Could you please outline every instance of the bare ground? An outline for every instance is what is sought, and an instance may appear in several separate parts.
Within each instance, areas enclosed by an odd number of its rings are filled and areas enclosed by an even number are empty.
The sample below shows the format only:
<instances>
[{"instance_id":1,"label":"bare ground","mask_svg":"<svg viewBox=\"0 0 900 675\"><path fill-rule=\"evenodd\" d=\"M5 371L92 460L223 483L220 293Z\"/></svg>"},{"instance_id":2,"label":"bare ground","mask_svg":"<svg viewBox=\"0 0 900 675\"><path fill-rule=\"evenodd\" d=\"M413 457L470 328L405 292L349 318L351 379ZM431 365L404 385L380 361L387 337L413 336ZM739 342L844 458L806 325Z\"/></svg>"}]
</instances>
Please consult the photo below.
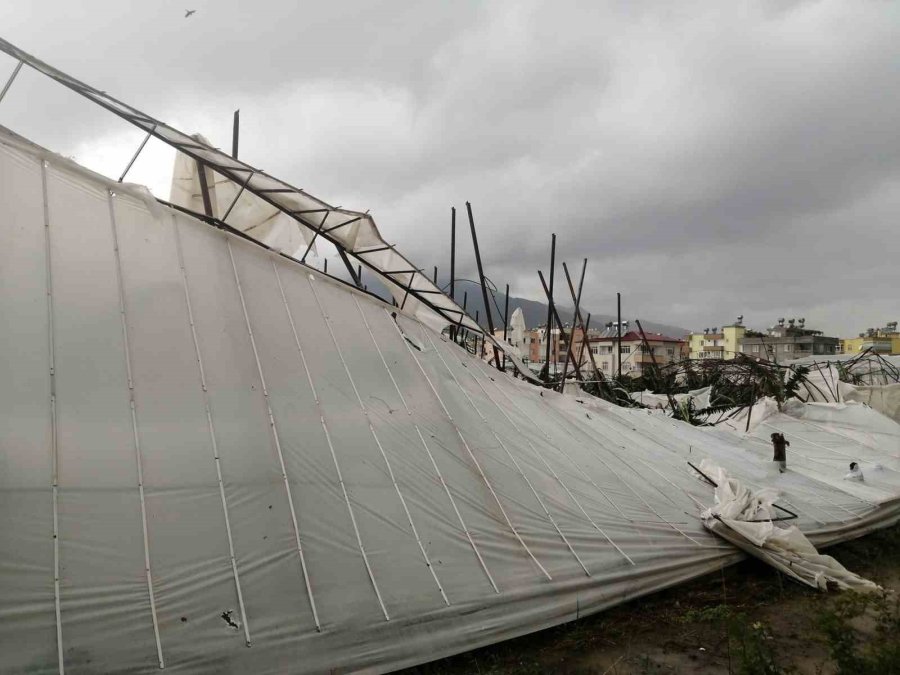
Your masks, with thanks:
<instances>
[{"instance_id":1,"label":"bare ground","mask_svg":"<svg viewBox=\"0 0 900 675\"><path fill-rule=\"evenodd\" d=\"M402 671L403 675L439 675L531 673L556 673L577 675L788 673L811 675L839 673L900 673L900 613L894 592L885 596L893 608L889 623L870 609L834 630L835 617L847 614L847 594L824 594L794 583L758 561L748 560L721 572L578 621ZM900 590L900 525L826 550L849 569L889 589ZM860 654L882 656L875 666L851 656L834 658L845 629Z\"/></svg>"}]
</instances>

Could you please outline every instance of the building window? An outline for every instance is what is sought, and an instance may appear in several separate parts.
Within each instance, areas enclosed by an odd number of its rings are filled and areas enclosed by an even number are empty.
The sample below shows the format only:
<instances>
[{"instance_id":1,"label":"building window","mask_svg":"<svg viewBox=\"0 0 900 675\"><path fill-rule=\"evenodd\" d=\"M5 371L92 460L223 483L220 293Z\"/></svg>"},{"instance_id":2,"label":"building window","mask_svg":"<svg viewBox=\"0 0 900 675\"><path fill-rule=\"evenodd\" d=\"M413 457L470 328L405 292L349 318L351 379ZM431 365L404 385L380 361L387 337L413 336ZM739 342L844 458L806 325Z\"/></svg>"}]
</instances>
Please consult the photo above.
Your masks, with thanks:
<instances>
[{"instance_id":1,"label":"building window","mask_svg":"<svg viewBox=\"0 0 900 675\"><path fill-rule=\"evenodd\" d=\"M595 355L598 355L599 353L599 348L596 346L592 346L591 349L591 353Z\"/></svg>"},{"instance_id":2,"label":"building window","mask_svg":"<svg viewBox=\"0 0 900 675\"><path fill-rule=\"evenodd\" d=\"M620 351L620 353L625 354L627 354L631 352L631 346L629 345L622 345Z\"/></svg>"},{"instance_id":3,"label":"building window","mask_svg":"<svg viewBox=\"0 0 900 675\"><path fill-rule=\"evenodd\" d=\"M791 344L785 344L783 347L783 351L786 352L792 352L793 350L793 345Z\"/></svg>"},{"instance_id":4,"label":"building window","mask_svg":"<svg viewBox=\"0 0 900 675\"><path fill-rule=\"evenodd\" d=\"M756 344L758 345L752 345L751 348L751 352L754 353L759 353L760 349L760 345Z\"/></svg>"},{"instance_id":5,"label":"building window","mask_svg":"<svg viewBox=\"0 0 900 675\"><path fill-rule=\"evenodd\" d=\"M674 348L667 348L667 356L672 357L674 357Z\"/></svg>"}]
</instances>

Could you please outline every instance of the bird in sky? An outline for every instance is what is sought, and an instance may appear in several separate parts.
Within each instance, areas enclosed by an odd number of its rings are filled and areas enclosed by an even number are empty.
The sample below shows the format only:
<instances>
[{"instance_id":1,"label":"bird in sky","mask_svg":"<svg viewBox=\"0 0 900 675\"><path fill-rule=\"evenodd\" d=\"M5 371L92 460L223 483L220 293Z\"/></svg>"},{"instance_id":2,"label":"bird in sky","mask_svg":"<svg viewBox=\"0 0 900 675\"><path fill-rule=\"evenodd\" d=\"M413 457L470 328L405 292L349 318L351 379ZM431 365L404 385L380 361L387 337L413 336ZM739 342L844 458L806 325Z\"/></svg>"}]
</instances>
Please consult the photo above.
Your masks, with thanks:
<instances>
[{"instance_id":1,"label":"bird in sky","mask_svg":"<svg viewBox=\"0 0 900 675\"><path fill-rule=\"evenodd\" d=\"M195 10L185 10L185 18L187 18L194 14L197 11Z\"/></svg>"}]
</instances>

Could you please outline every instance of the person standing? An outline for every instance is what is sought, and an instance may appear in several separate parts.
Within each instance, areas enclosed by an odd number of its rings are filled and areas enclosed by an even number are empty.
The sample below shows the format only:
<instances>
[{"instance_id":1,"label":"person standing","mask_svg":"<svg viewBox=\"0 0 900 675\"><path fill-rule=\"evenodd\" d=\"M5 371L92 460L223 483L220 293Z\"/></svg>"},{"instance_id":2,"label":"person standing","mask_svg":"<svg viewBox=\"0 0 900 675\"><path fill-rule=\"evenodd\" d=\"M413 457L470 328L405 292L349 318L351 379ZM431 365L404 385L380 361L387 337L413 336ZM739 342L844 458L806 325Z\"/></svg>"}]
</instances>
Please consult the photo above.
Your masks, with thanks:
<instances>
[{"instance_id":1,"label":"person standing","mask_svg":"<svg viewBox=\"0 0 900 675\"><path fill-rule=\"evenodd\" d=\"M779 472L784 473L786 470L786 447L790 445L790 442L785 439L783 434L776 432L771 434L771 438L773 446L773 461L777 463L779 467Z\"/></svg>"}]
</instances>

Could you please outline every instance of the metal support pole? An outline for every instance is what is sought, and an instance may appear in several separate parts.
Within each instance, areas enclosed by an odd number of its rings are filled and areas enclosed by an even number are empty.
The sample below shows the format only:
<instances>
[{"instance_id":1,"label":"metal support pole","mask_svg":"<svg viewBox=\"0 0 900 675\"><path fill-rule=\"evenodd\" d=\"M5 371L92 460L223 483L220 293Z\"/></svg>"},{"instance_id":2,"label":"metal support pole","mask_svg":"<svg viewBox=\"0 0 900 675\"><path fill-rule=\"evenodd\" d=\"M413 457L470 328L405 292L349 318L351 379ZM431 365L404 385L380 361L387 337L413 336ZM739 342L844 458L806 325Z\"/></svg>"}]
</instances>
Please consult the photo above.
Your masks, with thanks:
<instances>
[{"instance_id":1,"label":"metal support pole","mask_svg":"<svg viewBox=\"0 0 900 675\"><path fill-rule=\"evenodd\" d=\"M153 134L153 131L148 132L124 170L118 179L117 183L122 183L126 175L133 165L139 155ZM154 131L156 127L154 124Z\"/></svg>"},{"instance_id":2,"label":"metal support pole","mask_svg":"<svg viewBox=\"0 0 900 675\"><path fill-rule=\"evenodd\" d=\"M255 338L250 320L244 295L231 244L231 237L226 234L226 245L234 276L235 286L238 296L258 374L262 397L266 410L268 424L272 437L273 446L277 456L282 480L284 484L287 503L291 519L294 536L294 546L297 552L312 614L317 631L321 631L321 625L316 607L309 575L302 547L299 520L297 516L279 435Z\"/></svg>"},{"instance_id":3,"label":"metal support pole","mask_svg":"<svg viewBox=\"0 0 900 675\"><path fill-rule=\"evenodd\" d=\"M356 537L358 546L372 586L385 620L391 620L378 586L363 543L362 538L340 468L335 451L329 437L329 444L338 479L349 513ZM322 305L315 287L314 277L310 275L308 282L322 319L330 334L337 353L343 363L349 377L349 373L341 351L334 334L333 328ZM310 377L311 387L312 382Z\"/></svg>"},{"instance_id":4,"label":"metal support pole","mask_svg":"<svg viewBox=\"0 0 900 675\"><path fill-rule=\"evenodd\" d=\"M240 109L234 111L233 118L232 153L231 151L231 156L236 159L238 158L239 137L240 115Z\"/></svg>"},{"instance_id":5,"label":"metal support pole","mask_svg":"<svg viewBox=\"0 0 900 675\"><path fill-rule=\"evenodd\" d=\"M578 357L577 360L579 367L581 366L583 362L585 346L588 342L587 337L587 333L590 321L591 315L590 313L587 313L586 319L582 325L582 339L580 344Z\"/></svg>"},{"instance_id":6,"label":"metal support pole","mask_svg":"<svg viewBox=\"0 0 900 675\"><path fill-rule=\"evenodd\" d=\"M357 543L369 577L386 618L388 617L370 565L362 541L358 526L345 484L342 475L337 457L326 422L324 410L314 384L291 310L287 300L278 270L278 263L273 259L273 268L292 333L298 352L317 411L319 415L324 437L332 458L337 480L343 496L356 537ZM314 295L315 299L318 303L318 296Z\"/></svg>"},{"instance_id":7,"label":"metal support pole","mask_svg":"<svg viewBox=\"0 0 900 675\"><path fill-rule=\"evenodd\" d=\"M344 263L355 285L359 288L361 288L361 283L360 279L346 254L343 250L339 248L338 253L340 257Z\"/></svg>"},{"instance_id":8,"label":"metal support pole","mask_svg":"<svg viewBox=\"0 0 900 675\"><path fill-rule=\"evenodd\" d=\"M488 293L477 238L475 225L470 202L466 201L466 205L478 272L482 290L482 294L488 327L492 339L494 335L494 327L491 309L488 300ZM494 358L494 363L497 368L501 370L500 356L499 351L496 345L492 343ZM484 341L481 346L484 347Z\"/></svg>"},{"instance_id":9,"label":"metal support pole","mask_svg":"<svg viewBox=\"0 0 900 675\"><path fill-rule=\"evenodd\" d=\"M648 342L644 331L639 320L636 318L636 324L640 332L644 349L649 352L655 373L655 378L659 378L660 371L651 347ZM673 412L676 410L677 404L668 387L666 391L667 398ZM643 373L643 362L641 366Z\"/></svg>"},{"instance_id":10,"label":"metal support pole","mask_svg":"<svg viewBox=\"0 0 900 675\"><path fill-rule=\"evenodd\" d=\"M451 207L451 228L450 251L450 271L449 294L450 298L455 300L455 265L456 233L456 214L455 207ZM451 326L450 333L450 340L456 341L458 330L456 326ZM462 316L460 316L460 321L462 320Z\"/></svg>"},{"instance_id":11,"label":"metal support pole","mask_svg":"<svg viewBox=\"0 0 900 675\"><path fill-rule=\"evenodd\" d=\"M237 193L230 204L221 220L224 224L233 209L249 183L254 174L252 172L248 174L246 179Z\"/></svg>"},{"instance_id":12,"label":"metal support pole","mask_svg":"<svg viewBox=\"0 0 900 675\"><path fill-rule=\"evenodd\" d=\"M553 296L555 261L556 239L556 234L554 233L551 240L551 249L550 276L549 291L547 292L548 300L548 309L546 327L546 331L547 343L545 355L545 363L547 370L547 380L549 380L550 374L550 361L552 332L551 327L553 319L554 309Z\"/></svg>"},{"instance_id":13,"label":"metal support pole","mask_svg":"<svg viewBox=\"0 0 900 675\"><path fill-rule=\"evenodd\" d=\"M583 342L587 337L587 328L586 321L582 318L580 308L576 307L575 318L582 325L583 333ZM577 302L578 296L572 283L571 279L566 269L566 278L567 282L573 302ZM595 376L602 376L596 364L594 357L593 352L589 350L589 354L592 366ZM583 259L583 263L582 280L579 284L583 283L584 274L586 267L587 259ZM582 361L579 358L579 367Z\"/></svg>"},{"instance_id":14,"label":"metal support pole","mask_svg":"<svg viewBox=\"0 0 900 675\"><path fill-rule=\"evenodd\" d=\"M58 434L56 395L55 340L51 245L50 234L50 220L47 183L47 162L41 161L41 169L46 269L46 287L48 330L50 444L51 484L52 496L52 516L53 568L55 616L58 668L60 675L64 674L64 654L61 615L59 528L58 505L59 483Z\"/></svg>"},{"instance_id":15,"label":"metal support pole","mask_svg":"<svg viewBox=\"0 0 900 675\"><path fill-rule=\"evenodd\" d=\"M175 237L176 251L183 284L187 317L191 332L199 374L199 383L204 405L221 502L223 507L224 521L229 551L230 560L244 633L246 646L251 646L251 639L237 563L227 499L225 493L223 475L216 434L210 406L210 401L201 352L193 315L189 286L177 218L173 213L172 219Z\"/></svg>"},{"instance_id":16,"label":"metal support pole","mask_svg":"<svg viewBox=\"0 0 900 675\"><path fill-rule=\"evenodd\" d=\"M127 395L129 403L136 468L136 475L141 514L145 573L152 622L155 639L158 663L161 669L165 667L158 621L149 547L150 543L143 473L143 459L138 426L137 408L135 398L135 385L131 360L130 342L127 323L126 304L122 271L113 201L113 194L110 190L108 194L108 205L114 255L123 340Z\"/></svg>"},{"instance_id":17,"label":"metal support pole","mask_svg":"<svg viewBox=\"0 0 900 675\"><path fill-rule=\"evenodd\" d=\"M209 217L214 217L210 193L206 174L205 165L201 162L197 160L198 177L205 214Z\"/></svg>"},{"instance_id":18,"label":"metal support pole","mask_svg":"<svg viewBox=\"0 0 900 675\"><path fill-rule=\"evenodd\" d=\"M0 92L0 103L2 101L21 69L25 62L20 60L10 76L7 81L3 88Z\"/></svg>"},{"instance_id":19,"label":"metal support pole","mask_svg":"<svg viewBox=\"0 0 900 675\"><path fill-rule=\"evenodd\" d=\"M552 317L556 322L561 332L563 325L556 309L555 305L551 304L552 313ZM541 271L538 271L539 278L541 282L544 291L548 298L550 298L550 292ZM584 379L581 373L579 364L575 364L576 376L581 379ZM572 350L571 340L568 345L569 352Z\"/></svg>"},{"instance_id":20,"label":"metal support pole","mask_svg":"<svg viewBox=\"0 0 900 675\"><path fill-rule=\"evenodd\" d=\"M560 392L564 391L564 385L570 358L570 354L573 354L573 345L576 325L576 317L580 315L580 302L586 267L586 258L583 264L582 271L574 308L573 319L573 326L569 338L570 347L566 353L563 372L560 382ZM571 280L566 263L563 261L563 267L567 281L571 286ZM581 341L584 342L584 334Z\"/></svg>"},{"instance_id":21,"label":"metal support pole","mask_svg":"<svg viewBox=\"0 0 900 675\"><path fill-rule=\"evenodd\" d=\"M328 272L328 261L326 257L323 262L323 271L327 276Z\"/></svg>"},{"instance_id":22,"label":"metal support pole","mask_svg":"<svg viewBox=\"0 0 900 675\"><path fill-rule=\"evenodd\" d=\"M451 239L450 262L450 298L455 300L455 260L456 238L456 212L455 207L451 207Z\"/></svg>"},{"instance_id":23,"label":"metal support pole","mask_svg":"<svg viewBox=\"0 0 900 675\"><path fill-rule=\"evenodd\" d=\"M434 266L433 277L433 282L436 286L437 284L438 270L438 266Z\"/></svg>"},{"instance_id":24,"label":"metal support pole","mask_svg":"<svg viewBox=\"0 0 900 675\"><path fill-rule=\"evenodd\" d=\"M622 359L621 344L621 328L622 324L621 317L621 294L617 291L617 365L618 379L621 383L622 372L621 363Z\"/></svg>"},{"instance_id":25,"label":"metal support pole","mask_svg":"<svg viewBox=\"0 0 900 675\"><path fill-rule=\"evenodd\" d=\"M509 284L506 284L505 293L504 321L503 338L505 343L508 342L508 331L509 309ZM503 360L503 370L506 371L506 354L504 351Z\"/></svg>"}]
</instances>

